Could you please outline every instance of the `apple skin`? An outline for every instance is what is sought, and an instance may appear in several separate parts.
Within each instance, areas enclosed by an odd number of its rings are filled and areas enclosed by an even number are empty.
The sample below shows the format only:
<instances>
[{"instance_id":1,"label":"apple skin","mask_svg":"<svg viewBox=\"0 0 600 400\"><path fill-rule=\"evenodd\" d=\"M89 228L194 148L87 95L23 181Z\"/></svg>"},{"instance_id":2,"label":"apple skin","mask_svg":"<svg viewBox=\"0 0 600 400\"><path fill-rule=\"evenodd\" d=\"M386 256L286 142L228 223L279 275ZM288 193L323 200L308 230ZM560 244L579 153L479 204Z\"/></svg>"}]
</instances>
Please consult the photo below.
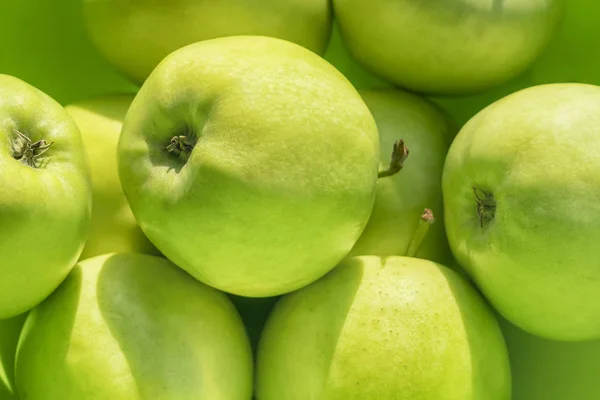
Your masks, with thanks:
<instances>
[{"instance_id":1,"label":"apple skin","mask_svg":"<svg viewBox=\"0 0 600 400\"><path fill-rule=\"evenodd\" d=\"M138 0L125 2L121 0L84 0L83 8L86 25L91 38L101 53L121 71L135 82L142 83L161 60L173 51L190 44L204 40L228 36L251 35L276 37L297 43L319 54L324 52L330 35L332 16L331 6L329 0L262 0L258 2L253 0L172 0L168 2L153 0Z\"/></svg>"},{"instance_id":2,"label":"apple skin","mask_svg":"<svg viewBox=\"0 0 600 400\"><path fill-rule=\"evenodd\" d=\"M504 340L492 311L469 284L448 268L430 261L413 258L368 256L345 259L337 268L315 283L283 297L276 305L269 318L259 345L256 384L257 398L261 400L305 400L357 400L361 399L406 400L508 400L510 396L510 370Z\"/></svg>"},{"instance_id":3,"label":"apple skin","mask_svg":"<svg viewBox=\"0 0 600 400\"><path fill-rule=\"evenodd\" d=\"M230 37L201 42L176 51L160 64L140 90L127 114L119 144L119 170L123 188L136 219L147 236L166 257L201 281L226 292L247 297L271 297L300 288L323 276L347 255L364 229L372 209L378 172L379 144L375 121L358 93L338 71L317 55L293 43L267 37ZM186 161L167 150L172 137L185 134L197 141Z\"/></svg>"},{"instance_id":4,"label":"apple skin","mask_svg":"<svg viewBox=\"0 0 600 400\"><path fill-rule=\"evenodd\" d=\"M425 2L418 0L334 0L334 9L343 39L352 55L365 66L398 86L418 92L442 94L461 94L481 91L507 81L524 71L540 54L552 37L560 22L563 9L561 0L540 1L530 0L511 2L480 0L441 0Z\"/></svg>"},{"instance_id":5,"label":"apple skin","mask_svg":"<svg viewBox=\"0 0 600 400\"><path fill-rule=\"evenodd\" d=\"M9 319L0 320L0 399L5 400L17 400L14 385L14 367L16 351L18 342L27 314L23 314Z\"/></svg>"},{"instance_id":6,"label":"apple skin","mask_svg":"<svg viewBox=\"0 0 600 400\"><path fill-rule=\"evenodd\" d=\"M83 142L91 167L93 200L91 228L80 259L116 252L130 252L159 255L158 251L145 236L139 227L128 204L120 184L117 165L117 146L126 113L134 97L133 95L117 95L97 97L69 105L65 108L78 126L82 134Z\"/></svg>"},{"instance_id":7,"label":"apple skin","mask_svg":"<svg viewBox=\"0 0 600 400\"><path fill-rule=\"evenodd\" d=\"M528 332L549 339L569 341L589 340L600 337L600 301L596 301L600 292L600 272L593 252L600 238L600 211L597 200L600 184L598 180L600 139L594 127L600 125L600 87L581 84L553 84L529 88L506 97L481 111L465 125L454 141L447 156L443 177L446 231L455 257L498 311L508 320ZM487 194L494 204L482 208L484 218L480 218L474 188L481 199Z\"/></svg>"},{"instance_id":8,"label":"apple skin","mask_svg":"<svg viewBox=\"0 0 600 400\"><path fill-rule=\"evenodd\" d=\"M80 255L89 227L91 203L91 189L89 171L78 128L62 106L41 91L18 79L7 75L0 75L0 186L2 190L0 197L0 283L0 320L19 315L35 306L50 294L68 274ZM47 143L53 143L35 168L13 158L18 138L16 130L29 137L32 143L44 139Z\"/></svg>"},{"instance_id":9,"label":"apple skin","mask_svg":"<svg viewBox=\"0 0 600 400\"><path fill-rule=\"evenodd\" d=\"M505 338L511 362L513 389L512 400L597 400L600 396L600 385L598 385L598 372L600 368L600 340L580 342L561 342L544 339L528 334L500 317L499 322Z\"/></svg>"},{"instance_id":10,"label":"apple skin","mask_svg":"<svg viewBox=\"0 0 600 400\"><path fill-rule=\"evenodd\" d=\"M16 383L19 396L29 400L92 399L131 400L153 399L170 400L250 400L252 391L252 359L250 347L241 318L226 295L198 282L164 258L132 253L121 253L90 258L79 263L58 290L29 314L19 345L16 363Z\"/></svg>"},{"instance_id":11,"label":"apple skin","mask_svg":"<svg viewBox=\"0 0 600 400\"><path fill-rule=\"evenodd\" d=\"M365 229L350 253L351 256L368 255L387 256L394 255L405 256L419 225L420 217L426 207L433 210L436 220L414 256L444 263L448 261L451 257L444 229L441 184L442 173L445 157L452 139L458 130L447 114L432 103L414 94L399 90L362 90L360 94L370 110L378 126L381 153L380 158L380 170L385 169L390 161L390 153L396 140L403 139L411 154L400 173L378 180L375 201L371 216Z\"/></svg>"}]
</instances>

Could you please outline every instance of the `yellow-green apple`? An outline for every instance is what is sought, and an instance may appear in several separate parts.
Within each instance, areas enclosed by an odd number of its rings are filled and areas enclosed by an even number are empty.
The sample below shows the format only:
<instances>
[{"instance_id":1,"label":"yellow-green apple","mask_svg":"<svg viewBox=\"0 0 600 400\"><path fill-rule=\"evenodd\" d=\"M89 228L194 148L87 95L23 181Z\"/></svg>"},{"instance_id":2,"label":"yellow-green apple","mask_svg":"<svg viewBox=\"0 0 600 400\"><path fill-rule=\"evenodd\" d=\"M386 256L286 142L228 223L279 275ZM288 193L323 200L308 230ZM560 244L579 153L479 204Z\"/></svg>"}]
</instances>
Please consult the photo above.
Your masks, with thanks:
<instances>
[{"instance_id":1,"label":"yellow-green apple","mask_svg":"<svg viewBox=\"0 0 600 400\"><path fill-rule=\"evenodd\" d=\"M91 190L89 171L78 128L63 107L38 89L12 76L0 75L0 292L0 320L21 314L35 306L51 293L67 275L78 259L84 244L89 227L91 203Z\"/></svg>"},{"instance_id":2,"label":"yellow-green apple","mask_svg":"<svg viewBox=\"0 0 600 400\"><path fill-rule=\"evenodd\" d=\"M110 0L84 0L83 7L85 20L90 36L102 54L121 71L136 82L143 82L154 68L165 56L182 47L199 41L227 36L246 35L271 36L295 42L317 53L324 52L330 35L332 14L330 2L326 0L210 0L136 0L132 1Z\"/></svg>"},{"instance_id":3,"label":"yellow-green apple","mask_svg":"<svg viewBox=\"0 0 600 400\"><path fill-rule=\"evenodd\" d=\"M493 312L466 281L448 268L427 260L404 257L385 257L366 256L345 259L339 266L317 282L283 297L276 305L268 320L259 345L257 364L256 392L259 400L349 400L370 399L395 400L506 400L510 398L510 377L509 362L504 341Z\"/></svg>"},{"instance_id":4,"label":"yellow-green apple","mask_svg":"<svg viewBox=\"0 0 600 400\"><path fill-rule=\"evenodd\" d=\"M373 205L379 160L378 126L355 88L329 63L301 46L275 38L239 36L199 42L174 52L155 69L135 98L127 114L119 143L119 172L125 195L143 231L163 254L198 279L221 290L248 297L268 297L295 290L323 276L348 254L366 225Z\"/></svg>"},{"instance_id":5,"label":"yellow-green apple","mask_svg":"<svg viewBox=\"0 0 600 400\"><path fill-rule=\"evenodd\" d=\"M122 123L126 113L133 99L133 95L124 95L98 97L72 104L66 107L67 111L77 124L81 132L85 149L87 153L91 168L93 201L91 226L86 243L80 258L84 259L94 256L115 252L133 252L153 254L159 254L139 228L123 193L119 179L117 165L117 146L122 127Z\"/></svg>"},{"instance_id":6,"label":"yellow-green apple","mask_svg":"<svg viewBox=\"0 0 600 400\"><path fill-rule=\"evenodd\" d=\"M390 81L402 87L420 92L450 94L476 92L505 82L518 75L536 59L552 38L562 16L562 0L539 1L535 0L525 0L510 2L499 0L439 0L426 2L414 0L333 0L334 9L343 39L353 56L365 66Z\"/></svg>"},{"instance_id":7,"label":"yellow-green apple","mask_svg":"<svg viewBox=\"0 0 600 400\"><path fill-rule=\"evenodd\" d=\"M19 343L16 362L16 391L23 400L95 399L130 400L154 399L169 400L249 400L252 390L252 360L250 346L239 314L227 296L197 281L164 258L132 253L122 253L98 256L80 262L57 291L30 313Z\"/></svg>"},{"instance_id":8,"label":"yellow-green apple","mask_svg":"<svg viewBox=\"0 0 600 400\"><path fill-rule=\"evenodd\" d=\"M5 400L17 400L14 384L14 369L16 350L21 331L26 318L26 313L12 318L4 320L0 320L0 399Z\"/></svg>"},{"instance_id":9,"label":"yellow-green apple","mask_svg":"<svg viewBox=\"0 0 600 400\"><path fill-rule=\"evenodd\" d=\"M454 124L444 112L432 103L414 94L399 90L386 89L360 91L361 95L374 117L378 127L381 153L381 170L389 161L389 151L398 138L403 138L410 151L410 157L400 173L379 179L377 183L376 198L370 219L364 231L349 255L405 256L409 255L444 263L451 257L444 229L441 184L441 178L445 158L449 145L457 130ZM421 215L426 207L432 209L436 217L436 221L415 254L409 254L410 246L419 228Z\"/></svg>"},{"instance_id":10,"label":"yellow-green apple","mask_svg":"<svg viewBox=\"0 0 600 400\"><path fill-rule=\"evenodd\" d=\"M600 137L594 128L600 124L600 87L581 84L553 84L529 88L510 95L482 110L465 125L452 144L446 160L443 176L443 189L446 229L451 248L457 260L471 276L496 309L511 322L530 333L550 339L575 341L600 338L600 301L600 270L593 250L600 239L600 210L597 199L600 188L598 173L600 169Z\"/></svg>"}]
</instances>

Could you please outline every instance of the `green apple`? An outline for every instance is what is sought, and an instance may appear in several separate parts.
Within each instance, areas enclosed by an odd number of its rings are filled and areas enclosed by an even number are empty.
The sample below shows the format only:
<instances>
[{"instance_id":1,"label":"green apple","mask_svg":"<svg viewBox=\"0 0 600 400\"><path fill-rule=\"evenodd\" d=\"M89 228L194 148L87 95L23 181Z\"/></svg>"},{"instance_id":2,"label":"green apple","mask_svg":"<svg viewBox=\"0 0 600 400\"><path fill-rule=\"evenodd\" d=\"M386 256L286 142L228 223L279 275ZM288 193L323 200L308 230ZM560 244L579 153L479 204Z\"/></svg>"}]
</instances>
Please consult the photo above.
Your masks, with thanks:
<instances>
[{"instance_id":1,"label":"green apple","mask_svg":"<svg viewBox=\"0 0 600 400\"><path fill-rule=\"evenodd\" d=\"M160 0L83 0L83 7L86 26L93 41L104 56L127 76L137 82L143 82L162 59L172 52L182 47L199 41L227 36L246 35L270 36L292 41L320 54L324 52L330 35L332 14L330 2L325 0L171 0L167 2Z\"/></svg>"},{"instance_id":2,"label":"green apple","mask_svg":"<svg viewBox=\"0 0 600 400\"><path fill-rule=\"evenodd\" d=\"M174 52L157 67L138 93L127 114L119 144L119 170L124 192L143 231L164 255L198 279L221 290L247 297L274 296L300 288L324 275L348 254L366 225L373 205L378 171L379 146L377 127L367 107L356 90L337 70L317 55L295 44L275 38L241 36L215 39L194 44Z\"/></svg>"},{"instance_id":3,"label":"green apple","mask_svg":"<svg viewBox=\"0 0 600 400\"><path fill-rule=\"evenodd\" d=\"M315 283L283 297L276 305L268 320L259 346L256 385L257 397L261 400L357 400L367 399L398 400L508 400L510 396L510 370L504 340L493 313L470 285L448 268L430 261L413 258L365 256L346 259L330 273Z\"/></svg>"},{"instance_id":4,"label":"green apple","mask_svg":"<svg viewBox=\"0 0 600 400\"><path fill-rule=\"evenodd\" d=\"M43 91L62 104L67 104L75 100L109 92L130 91L136 89L116 71L111 66L97 51L86 33L82 17L81 0L61 0L57 1L37 0L0 1L0 73L16 76Z\"/></svg>"},{"instance_id":5,"label":"green apple","mask_svg":"<svg viewBox=\"0 0 600 400\"><path fill-rule=\"evenodd\" d=\"M512 400L594 400L600 399L600 386L598 382L598 371L600 371L600 340L581 342L561 342L543 339L529 334L500 318L500 325L505 337L511 364L513 387Z\"/></svg>"},{"instance_id":6,"label":"green apple","mask_svg":"<svg viewBox=\"0 0 600 400\"><path fill-rule=\"evenodd\" d=\"M17 400L14 384L14 368L16 351L19 337L27 314L23 314L12 318L4 320L0 320L0 399L5 400Z\"/></svg>"},{"instance_id":7,"label":"green apple","mask_svg":"<svg viewBox=\"0 0 600 400\"><path fill-rule=\"evenodd\" d=\"M133 252L153 254L159 254L139 228L122 190L118 175L117 162L117 146L122 127L123 119L133 99L133 95L114 95L94 98L69 105L66 109L78 126L81 132L85 148L91 165L93 202L91 227L85 246L81 255L81 259L114 252Z\"/></svg>"},{"instance_id":8,"label":"green apple","mask_svg":"<svg viewBox=\"0 0 600 400\"><path fill-rule=\"evenodd\" d=\"M554 84L529 88L508 96L484 109L466 124L453 142L446 160L443 176L443 190L446 228L451 248L457 260L472 277L497 310L511 322L529 332L549 339L575 341L600 338L600 272L594 251L600 238L600 210L597 199L600 188L600 138L594 127L600 123L600 87L581 84Z\"/></svg>"},{"instance_id":9,"label":"green apple","mask_svg":"<svg viewBox=\"0 0 600 400\"><path fill-rule=\"evenodd\" d=\"M366 67L399 86L419 92L450 94L477 92L507 81L524 71L539 55L549 42L557 28L562 15L562 0L539 1L535 0L504 1L500 0L439 0L426 2L414 0L334 0L334 10L344 40L352 55Z\"/></svg>"},{"instance_id":10,"label":"green apple","mask_svg":"<svg viewBox=\"0 0 600 400\"><path fill-rule=\"evenodd\" d=\"M63 107L41 91L14 77L0 74L0 196L0 320L12 317L29 310L49 295L67 275L79 257L89 228L91 201L91 193L89 171L78 128Z\"/></svg>"},{"instance_id":11,"label":"green apple","mask_svg":"<svg viewBox=\"0 0 600 400\"><path fill-rule=\"evenodd\" d=\"M56 292L30 313L19 343L16 364L16 383L18 395L27 400L99 399L122 400L160 399L165 400L249 400L252 390L252 360L250 347L241 318L226 295L196 281L164 258L131 253L98 256L80 262Z\"/></svg>"},{"instance_id":12,"label":"green apple","mask_svg":"<svg viewBox=\"0 0 600 400\"><path fill-rule=\"evenodd\" d=\"M430 102L414 94L398 90L387 90L369 90L360 92L375 119L378 127L381 153L381 170L389 160L389 152L385 149L392 149L395 141L399 138L403 138L410 151L410 157L400 173L379 179L377 183L376 198L370 219L363 233L349 255L375 255L379 256L400 255L409 255L444 263L451 257L444 230L441 184L442 171L446 154L451 141L457 130L454 124L443 111ZM421 214L426 207L432 209L437 219L415 254L409 254L410 246L419 228Z\"/></svg>"}]
</instances>

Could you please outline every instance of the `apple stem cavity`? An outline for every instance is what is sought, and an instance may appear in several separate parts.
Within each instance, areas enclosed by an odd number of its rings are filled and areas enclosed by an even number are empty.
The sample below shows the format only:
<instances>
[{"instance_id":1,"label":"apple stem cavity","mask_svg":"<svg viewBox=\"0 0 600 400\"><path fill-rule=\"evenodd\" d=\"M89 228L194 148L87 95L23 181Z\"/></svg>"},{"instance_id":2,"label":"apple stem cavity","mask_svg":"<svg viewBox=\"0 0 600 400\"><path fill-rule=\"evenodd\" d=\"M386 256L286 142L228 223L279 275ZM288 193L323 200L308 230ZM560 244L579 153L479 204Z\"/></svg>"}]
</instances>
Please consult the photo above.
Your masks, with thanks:
<instances>
[{"instance_id":1,"label":"apple stem cavity","mask_svg":"<svg viewBox=\"0 0 600 400\"><path fill-rule=\"evenodd\" d=\"M477 212L480 223L481 228L483 228L489 224L495 217L496 205L495 199L492 193L473 187L474 196L477 204Z\"/></svg>"},{"instance_id":2,"label":"apple stem cavity","mask_svg":"<svg viewBox=\"0 0 600 400\"><path fill-rule=\"evenodd\" d=\"M405 145L404 141L401 139L395 142L392 149L390 164L386 170L379 171L378 178L383 178L395 175L403 168L405 160L408 158L409 152L408 148Z\"/></svg>"},{"instance_id":3,"label":"apple stem cavity","mask_svg":"<svg viewBox=\"0 0 600 400\"><path fill-rule=\"evenodd\" d=\"M191 138L186 135L179 135L173 137L170 141L169 145L165 148L168 152L173 154L185 161L188 159L195 145L195 139Z\"/></svg>"},{"instance_id":4,"label":"apple stem cavity","mask_svg":"<svg viewBox=\"0 0 600 400\"><path fill-rule=\"evenodd\" d=\"M40 168L41 166L42 157L50 148L53 144L53 142L49 143L42 139L34 142L26 135L15 129L13 131L16 135L15 139L12 143L12 157L33 168Z\"/></svg>"},{"instance_id":5,"label":"apple stem cavity","mask_svg":"<svg viewBox=\"0 0 600 400\"><path fill-rule=\"evenodd\" d=\"M426 208L422 214L420 218L419 223L408 249L406 255L408 257L414 257L421 245L427 235L431 225L435 222L435 218L433 213L431 209Z\"/></svg>"}]
</instances>

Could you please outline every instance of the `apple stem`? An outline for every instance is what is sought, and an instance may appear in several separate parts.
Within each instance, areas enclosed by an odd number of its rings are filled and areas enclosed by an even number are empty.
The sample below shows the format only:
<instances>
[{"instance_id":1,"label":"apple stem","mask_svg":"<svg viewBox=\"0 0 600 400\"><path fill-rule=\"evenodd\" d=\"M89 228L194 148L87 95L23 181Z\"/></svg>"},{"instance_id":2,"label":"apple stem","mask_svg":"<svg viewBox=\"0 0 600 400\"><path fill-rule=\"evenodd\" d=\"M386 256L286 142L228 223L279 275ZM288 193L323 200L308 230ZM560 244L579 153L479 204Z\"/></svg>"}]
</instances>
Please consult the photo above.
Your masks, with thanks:
<instances>
[{"instance_id":1,"label":"apple stem","mask_svg":"<svg viewBox=\"0 0 600 400\"><path fill-rule=\"evenodd\" d=\"M26 135L15 129L12 131L15 133L16 137L12 144L12 155L16 160L20 161L29 166L35 168L39 168L40 164L41 156L47 152L53 144L54 142L48 143L43 139L34 142Z\"/></svg>"},{"instance_id":2,"label":"apple stem","mask_svg":"<svg viewBox=\"0 0 600 400\"><path fill-rule=\"evenodd\" d=\"M166 148L167 151L174 154L182 159L187 160L193 149L195 144L192 139L185 135L180 135L172 137L169 144Z\"/></svg>"},{"instance_id":3,"label":"apple stem","mask_svg":"<svg viewBox=\"0 0 600 400\"><path fill-rule=\"evenodd\" d=\"M474 196L477 204L477 212L480 223L481 228L484 228L487 224L493 220L495 216L496 204L493 194L479 189L475 187L473 187Z\"/></svg>"},{"instance_id":4,"label":"apple stem","mask_svg":"<svg viewBox=\"0 0 600 400\"><path fill-rule=\"evenodd\" d=\"M435 222L435 218L431 209L426 208L422 214L420 218L418 226L414 234L406 254L407 257L414 257L416 253L420 247L426 236L429 230L431 225Z\"/></svg>"},{"instance_id":5,"label":"apple stem","mask_svg":"<svg viewBox=\"0 0 600 400\"><path fill-rule=\"evenodd\" d=\"M408 148L405 145L404 141L401 139L395 142L393 146L393 150L391 154L391 159L388 168L385 170L379 171L378 178L383 178L391 176L397 174L403 167L404 162L408 158L409 152Z\"/></svg>"}]
</instances>

